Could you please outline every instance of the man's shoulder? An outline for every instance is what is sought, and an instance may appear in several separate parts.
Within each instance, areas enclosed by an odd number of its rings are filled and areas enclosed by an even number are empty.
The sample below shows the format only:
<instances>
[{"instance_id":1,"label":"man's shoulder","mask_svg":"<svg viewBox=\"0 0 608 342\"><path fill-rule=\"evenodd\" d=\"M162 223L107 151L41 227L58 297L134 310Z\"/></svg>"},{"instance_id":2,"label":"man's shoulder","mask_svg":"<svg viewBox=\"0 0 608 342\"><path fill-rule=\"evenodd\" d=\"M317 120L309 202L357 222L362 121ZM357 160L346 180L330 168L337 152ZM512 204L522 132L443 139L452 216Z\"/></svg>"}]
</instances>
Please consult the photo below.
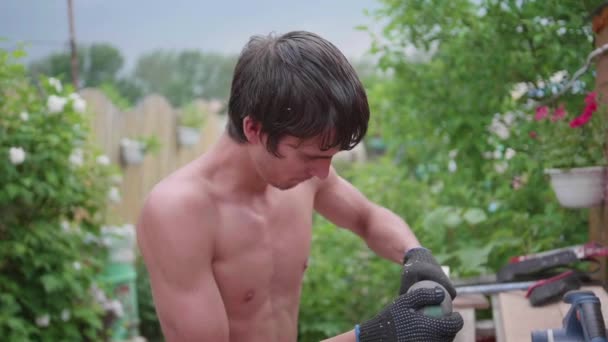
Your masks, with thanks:
<instances>
[{"instance_id":1,"label":"man's shoulder","mask_svg":"<svg viewBox=\"0 0 608 342\"><path fill-rule=\"evenodd\" d=\"M212 218L213 209L214 205L209 191L209 187L204 180L196 182L184 177L174 176L167 178L156 184L148 194L144 201L139 220L141 225L162 227L167 225L171 222L175 222L186 229L188 227L194 225L199 226L205 222L209 222ZM200 219L205 216L205 220Z\"/></svg>"}]
</instances>

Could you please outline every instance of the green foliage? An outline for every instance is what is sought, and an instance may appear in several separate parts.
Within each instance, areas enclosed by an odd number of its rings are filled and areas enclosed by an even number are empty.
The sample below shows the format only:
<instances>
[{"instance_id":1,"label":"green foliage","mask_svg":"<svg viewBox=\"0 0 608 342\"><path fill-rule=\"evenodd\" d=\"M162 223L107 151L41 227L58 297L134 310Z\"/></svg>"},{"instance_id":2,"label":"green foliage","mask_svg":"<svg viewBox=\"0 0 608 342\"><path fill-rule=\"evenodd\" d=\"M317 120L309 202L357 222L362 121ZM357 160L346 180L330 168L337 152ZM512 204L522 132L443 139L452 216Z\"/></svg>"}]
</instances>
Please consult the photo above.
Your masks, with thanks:
<instances>
[{"instance_id":1,"label":"green foliage","mask_svg":"<svg viewBox=\"0 0 608 342\"><path fill-rule=\"evenodd\" d=\"M385 305L389 303L398 292L400 277L400 266L395 264L391 265L373 254L360 239L350 232L337 228L317 215L315 221L311 255L309 261L309 268L305 276L299 316L299 336L298 341L307 342L317 341L353 329L354 325L370 318Z\"/></svg>"},{"instance_id":2,"label":"green foliage","mask_svg":"<svg viewBox=\"0 0 608 342\"><path fill-rule=\"evenodd\" d=\"M124 58L118 49L108 44L99 43L88 46L80 47L77 54L78 58L79 81L82 86L87 87L96 87L106 83L113 83L118 79L117 75L124 63ZM71 64L71 55L69 51L61 51L35 61L29 66L30 71L34 76L41 75L46 75L58 78L64 82L71 82L72 77Z\"/></svg>"},{"instance_id":3,"label":"green foliage","mask_svg":"<svg viewBox=\"0 0 608 342\"><path fill-rule=\"evenodd\" d=\"M159 93L167 97L172 104L177 107L184 105L196 98L211 99L223 99L228 98L234 65L236 64L236 56L227 56L211 53L204 53L194 50L186 50L178 52L159 50L141 56L136 63L133 76L143 88L145 93Z\"/></svg>"},{"instance_id":4,"label":"green foliage","mask_svg":"<svg viewBox=\"0 0 608 342\"><path fill-rule=\"evenodd\" d=\"M144 153L148 153L153 154L157 153L160 149L161 145L161 143L158 137L154 135L150 135L152 136L140 136L137 140L142 143Z\"/></svg>"},{"instance_id":5,"label":"green foliage","mask_svg":"<svg viewBox=\"0 0 608 342\"><path fill-rule=\"evenodd\" d=\"M130 109L133 105L130 100L123 96L119 91L116 86L110 83L104 83L99 86L99 88L108 98L116 107L124 111Z\"/></svg>"},{"instance_id":6,"label":"green foliage","mask_svg":"<svg viewBox=\"0 0 608 342\"><path fill-rule=\"evenodd\" d=\"M139 318L139 331L143 337L152 342L163 340L162 332L155 308L150 285L150 281L148 272L142 258L140 257L136 261L137 279L137 294Z\"/></svg>"},{"instance_id":7,"label":"green foliage","mask_svg":"<svg viewBox=\"0 0 608 342\"><path fill-rule=\"evenodd\" d=\"M62 86L58 80L41 77L39 88L31 84L19 59L23 54L19 51L10 54L0 49L0 150L0 250L0 334L5 341L65 341L86 340L97 341L103 339L106 313L91 291L102 268L106 250L99 243L100 227L105 218L108 192L112 176L116 171L112 166L98 162L100 151L89 142L89 120L83 112L83 101L70 86Z\"/></svg>"},{"instance_id":8,"label":"green foliage","mask_svg":"<svg viewBox=\"0 0 608 342\"><path fill-rule=\"evenodd\" d=\"M206 113L199 108L195 103L190 103L181 110L179 118L180 125L188 127L197 129L201 128L204 124L206 116Z\"/></svg>"},{"instance_id":9,"label":"green foliage","mask_svg":"<svg viewBox=\"0 0 608 342\"><path fill-rule=\"evenodd\" d=\"M563 81L552 79L559 73L571 75L582 66L593 47L588 15L601 1L562 1L549 4L545 1L508 2L495 0L477 1L409 1L385 0L382 7L372 15L386 23L382 33L384 41L376 40L371 48L379 57L381 67L391 76L369 88L368 95L372 109L371 131L380 133L389 146L389 156L403 172L402 181L387 189L387 193L401 193L405 203L411 181L425 184L428 198L416 200L429 202L421 210L426 220L411 220L406 209L396 207L397 212L405 217L421 239L441 260L449 265L456 276L465 276L498 269L512 255L581 242L586 239L587 211L573 211L559 207L543 173L545 166L535 140L530 137L535 107L544 102L555 92L549 86ZM593 75L589 73L582 78L577 91L568 92L558 103L564 102L568 111L578 114L582 111L583 97L593 82ZM486 220L471 223L461 216L469 210L485 211ZM515 97L514 90L523 85L529 91ZM554 142L564 142L555 134ZM573 142L569 146L580 148L580 144Z\"/></svg>"}]
</instances>

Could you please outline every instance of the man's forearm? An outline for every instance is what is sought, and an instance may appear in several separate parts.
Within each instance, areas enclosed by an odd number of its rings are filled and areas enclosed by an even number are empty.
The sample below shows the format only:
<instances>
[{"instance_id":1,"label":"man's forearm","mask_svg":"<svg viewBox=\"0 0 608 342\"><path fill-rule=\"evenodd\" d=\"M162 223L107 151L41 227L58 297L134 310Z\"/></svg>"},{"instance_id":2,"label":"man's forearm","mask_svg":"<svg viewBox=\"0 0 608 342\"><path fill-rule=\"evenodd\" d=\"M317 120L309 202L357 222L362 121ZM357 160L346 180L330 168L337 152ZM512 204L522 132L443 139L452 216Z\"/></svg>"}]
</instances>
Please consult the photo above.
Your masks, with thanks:
<instances>
[{"instance_id":1,"label":"man's forearm","mask_svg":"<svg viewBox=\"0 0 608 342\"><path fill-rule=\"evenodd\" d=\"M376 204L370 212L364 232L364 239L369 247L377 254L382 257L400 264L403 262L404 254L409 249L420 246L419 242L405 221L393 212Z\"/></svg>"},{"instance_id":2,"label":"man's forearm","mask_svg":"<svg viewBox=\"0 0 608 342\"><path fill-rule=\"evenodd\" d=\"M342 334L322 341L323 342L355 342L356 338L354 330L350 331Z\"/></svg>"}]
</instances>

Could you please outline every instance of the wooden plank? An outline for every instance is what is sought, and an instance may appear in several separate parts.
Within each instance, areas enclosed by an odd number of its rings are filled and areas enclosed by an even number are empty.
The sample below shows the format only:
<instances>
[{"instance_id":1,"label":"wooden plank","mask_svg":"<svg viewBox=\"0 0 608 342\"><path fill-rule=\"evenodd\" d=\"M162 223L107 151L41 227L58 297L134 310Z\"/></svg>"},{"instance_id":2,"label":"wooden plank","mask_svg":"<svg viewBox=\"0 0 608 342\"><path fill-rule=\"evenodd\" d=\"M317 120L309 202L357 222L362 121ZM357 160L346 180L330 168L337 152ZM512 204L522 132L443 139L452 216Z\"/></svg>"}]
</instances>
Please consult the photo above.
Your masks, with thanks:
<instances>
[{"instance_id":1,"label":"wooden plank","mask_svg":"<svg viewBox=\"0 0 608 342\"><path fill-rule=\"evenodd\" d=\"M498 296L491 296L492 315L495 325L496 338L496 342L505 342L505 332L503 324L503 317L502 312L501 303Z\"/></svg>"},{"instance_id":2,"label":"wooden plank","mask_svg":"<svg viewBox=\"0 0 608 342\"><path fill-rule=\"evenodd\" d=\"M489 308L489 302L487 298L483 295L479 294L461 294L456 297L453 302L453 308L458 309L462 308L485 309Z\"/></svg>"},{"instance_id":3,"label":"wooden plank","mask_svg":"<svg viewBox=\"0 0 608 342\"><path fill-rule=\"evenodd\" d=\"M489 308L489 302L485 296L478 294L469 294L467 295L460 295L455 298L453 302L453 310L459 312L463 318L464 322L463 328L457 335L454 341L457 342L466 342L475 341L476 331L476 322L475 309L484 309Z\"/></svg>"},{"instance_id":4,"label":"wooden plank","mask_svg":"<svg viewBox=\"0 0 608 342\"><path fill-rule=\"evenodd\" d=\"M463 308L454 310L459 312L463 318L464 324L463 328L459 331L454 340L454 342L470 342L475 341L476 331L475 332L476 327L475 310L474 308Z\"/></svg>"},{"instance_id":5,"label":"wooden plank","mask_svg":"<svg viewBox=\"0 0 608 342\"><path fill-rule=\"evenodd\" d=\"M537 330L556 329L562 327L562 320L570 309L570 305L562 302L554 303L539 307L534 307L530 305L528 300L525 296L525 291L515 291L502 293L492 296L492 303L494 320L496 327L496 342L508 342L529 341L532 331ZM600 300L601 304L601 309L604 320L608 326L608 295L604 289L600 286L584 286L580 290L589 290L594 292Z\"/></svg>"}]
</instances>

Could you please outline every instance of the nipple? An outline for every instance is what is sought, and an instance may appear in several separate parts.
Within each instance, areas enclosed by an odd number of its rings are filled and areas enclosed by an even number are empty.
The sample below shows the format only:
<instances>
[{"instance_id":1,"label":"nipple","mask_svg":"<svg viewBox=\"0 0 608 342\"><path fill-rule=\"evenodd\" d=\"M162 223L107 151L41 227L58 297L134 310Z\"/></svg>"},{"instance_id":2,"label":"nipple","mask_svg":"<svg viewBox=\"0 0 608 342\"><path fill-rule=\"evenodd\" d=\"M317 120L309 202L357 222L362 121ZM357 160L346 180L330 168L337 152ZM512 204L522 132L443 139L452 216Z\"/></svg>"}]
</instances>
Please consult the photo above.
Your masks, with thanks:
<instances>
[{"instance_id":1,"label":"nipple","mask_svg":"<svg viewBox=\"0 0 608 342\"><path fill-rule=\"evenodd\" d=\"M245 302L248 302L252 300L254 296L254 292L255 291L251 290L247 292L244 299Z\"/></svg>"}]
</instances>

